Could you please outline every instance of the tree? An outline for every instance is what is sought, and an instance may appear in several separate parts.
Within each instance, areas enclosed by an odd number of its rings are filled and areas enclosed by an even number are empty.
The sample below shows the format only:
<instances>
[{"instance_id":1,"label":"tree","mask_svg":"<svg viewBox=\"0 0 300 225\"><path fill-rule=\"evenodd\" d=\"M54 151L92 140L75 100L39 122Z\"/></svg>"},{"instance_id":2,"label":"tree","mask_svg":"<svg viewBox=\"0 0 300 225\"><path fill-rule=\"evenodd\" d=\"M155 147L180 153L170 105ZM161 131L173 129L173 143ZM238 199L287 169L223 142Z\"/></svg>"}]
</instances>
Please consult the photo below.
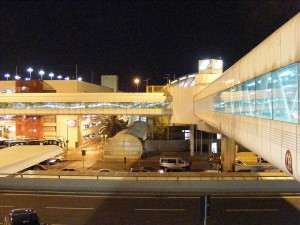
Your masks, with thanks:
<instances>
[{"instance_id":1,"label":"tree","mask_svg":"<svg viewBox=\"0 0 300 225\"><path fill-rule=\"evenodd\" d=\"M156 140L164 140L168 139L168 130L169 118L165 116L163 117L156 117L152 118L152 123L148 124L148 139L152 139L152 130L153 132L153 139Z\"/></svg>"},{"instance_id":2,"label":"tree","mask_svg":"<svg viewBox=\"0 0 300 225\"><path fill-rule=\"evenodd\" d=\"M128 123L128 119L121 116L112 115L114 116L109 116L105 118L102 122L102 127L101 125L100 130L101 134L107 135L108 137L112 137L116 135L117 133L126 128L126 127Z\"/></svg>"}]
</instances>

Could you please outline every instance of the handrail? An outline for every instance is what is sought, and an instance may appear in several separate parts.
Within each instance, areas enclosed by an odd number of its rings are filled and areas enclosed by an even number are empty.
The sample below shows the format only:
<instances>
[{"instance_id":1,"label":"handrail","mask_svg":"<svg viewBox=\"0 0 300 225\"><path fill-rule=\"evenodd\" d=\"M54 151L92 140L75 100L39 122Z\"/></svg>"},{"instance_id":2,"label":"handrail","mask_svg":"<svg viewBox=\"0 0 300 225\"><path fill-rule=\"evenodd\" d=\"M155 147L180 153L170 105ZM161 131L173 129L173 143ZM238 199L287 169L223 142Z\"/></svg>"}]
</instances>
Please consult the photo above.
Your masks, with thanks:
<instances>
[{"instance_id":1,"label":"handrail","mask_svg":"<svg viewBox=\"0 0 300 225\"><path fill-rule=\"evenodd\" d=\"M0 173L0 179L11 178L42 178L73 179L81 179L114 180L135 180L139 181L144 180L174 180L181 181L204 180L225 180L229 181L246 180L293 180L295 179L281 172L270 172L272 173L260 172L255 173L241 172L237 173L233 172L214 173L200 172L169 172L165 173L153 172L101 172L87 171L83 172L77 171L53 171L53 173L49 173L48 171L35 171L34 173L32 171L25 173Z\"/></svg>"}]
</instances>

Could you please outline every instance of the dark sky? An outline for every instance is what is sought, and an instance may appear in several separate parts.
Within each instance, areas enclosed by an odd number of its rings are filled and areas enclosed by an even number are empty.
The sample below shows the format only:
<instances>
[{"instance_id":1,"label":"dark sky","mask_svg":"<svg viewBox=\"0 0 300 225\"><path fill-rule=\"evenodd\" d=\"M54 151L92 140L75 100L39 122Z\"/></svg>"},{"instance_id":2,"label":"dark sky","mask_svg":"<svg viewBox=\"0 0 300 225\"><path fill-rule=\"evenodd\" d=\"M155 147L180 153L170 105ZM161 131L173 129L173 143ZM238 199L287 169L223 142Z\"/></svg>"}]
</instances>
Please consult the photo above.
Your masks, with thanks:
<instances>
[{"instance_id":1,"label":"dark sky","mask_svg":"<svg viewBox=\"0 0 300 225\"><path fill-rule=\"evenodd\" d=\"M15 74L17 64L19 74L25 78L27 66L34 67L33 77L38 80L37 70L43 68L47 75L51 72L75 77L75 65L78 64L78 76L83 76L85 81L91 82L92 70L94 75L94 83L100 83L100 74L114 74L119 75L119 88L124 91L130 91L134 86L131 82L136 75L144 80L150 78L149 84L166 84L165 74L171 74L177 77L198 71L198 59L213 58L223 58L225 70L233 64L300 11L300 0L249 1L165 1L1 1L1 57L0 74L2 80L5 73Z\"/></svg>"}]
</instances>

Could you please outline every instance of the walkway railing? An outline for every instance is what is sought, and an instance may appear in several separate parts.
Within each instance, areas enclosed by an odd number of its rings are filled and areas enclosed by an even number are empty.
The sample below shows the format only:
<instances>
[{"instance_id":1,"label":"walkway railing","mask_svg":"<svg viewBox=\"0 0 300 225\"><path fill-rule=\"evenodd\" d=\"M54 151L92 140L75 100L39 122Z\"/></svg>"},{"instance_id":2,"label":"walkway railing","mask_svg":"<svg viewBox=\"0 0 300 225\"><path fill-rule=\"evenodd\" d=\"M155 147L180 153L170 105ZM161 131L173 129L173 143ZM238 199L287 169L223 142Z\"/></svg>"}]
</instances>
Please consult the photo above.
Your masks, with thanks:
<instances>
[{"instance_id":1,"label":"walkway railing","mask_svg":"<svg viewBox=\"0 0 300 225\"><path fill-rule=\"evenodd\" d=\"M53 191L86 192L95 192L104 194L107 193L113 194L140 193L146 195L182 195L182 194L199 196L204 194L229 193L237 194L238 193L300 193L300 189L299 182L288 176L282 173L231 173L177 172L160 173L146 172L100 172L86 171L82 172L72 171L67 172L59 171L51 173L40 171L28 171L27 173L19 174L0 174L0 190L45 191L49 192Z\"/></svg>"},{"instance_id":2,"label":"walkway railing","mask_svg":"<svg viewBox=\"0 0 300 225\"><path fill-rule=\"evenodd\" d=\"M41 178L64 179L85 179L108 180L133 180L137 181L142 180L178 181L232 181L259 180L294 180L294 178L290 177L284 173L280 172L272 172L268 173L264 172L263 173L259 172L258 173L242 172L237 173L231 172L214 173L204 172L167 172L163 173L157 172L114 172L78 171L28 171L24 173L5 174L5 173L0 174L0 177L5 178L5 177L14 178Z\"/></svg>"}]
</instances>

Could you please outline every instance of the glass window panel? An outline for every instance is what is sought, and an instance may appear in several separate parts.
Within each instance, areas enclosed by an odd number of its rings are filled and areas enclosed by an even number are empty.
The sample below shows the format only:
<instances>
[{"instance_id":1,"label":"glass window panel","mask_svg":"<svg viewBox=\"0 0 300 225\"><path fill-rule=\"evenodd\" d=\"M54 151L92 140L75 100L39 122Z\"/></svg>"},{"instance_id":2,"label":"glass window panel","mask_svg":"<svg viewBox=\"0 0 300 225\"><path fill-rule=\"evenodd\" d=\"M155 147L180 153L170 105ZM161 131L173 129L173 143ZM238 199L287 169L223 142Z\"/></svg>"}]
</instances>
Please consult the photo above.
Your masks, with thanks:
<instances>
[{"instance_id":1,"label":"glass window panel","mask_svg":"<svg viewBox=\"0 0 300 225\"><path fill-rule=\"evenodd\" d=\"M223 99L222 98L222 92L220 92L215 94L214 95L214 111L218 112L222 112L226 109L224 107L225 103Z\"/></svg>"},{"instance_id":2,"label":"glass window panel","mask_svg":"<svg viewBox=\"0 0 300 225\"><path fill-rule=\"evenodd\" d=\"M272 72L272 77L273 99L273 119L288 122L298 123L298 85L297 68L297 64L295 64Z\"/></svg>"},{"instance_id":3,"label":"glass window panel","mask_svg":"<svg viewBox=\"0 0 300 225\"><path fill-rule=\"evenodd\" d=\"M256 85L256 116L260 118L272 119L272 83L271 72L256 78L255 81Z\"/></svg>"},{"instance_id":4,"label":"glass window panel","mask_svg":"<svg viewBox=\"0 0 300 225\"><path fill-rule=\"evenodd\" d=\"M243 111L243 97L242 84L237 84L239 85L236 85L234 90L232 92L233 97L232 98L234 102L234 106L235 114L242 115Z\"/></svg>"},{"instance_id":5,"label":"glass window panel","mask_svg":"<svg viewBox=\"0 0 300 225\"><path fill-rule=\"evenodd\" d=\"M235 93L234 93L236 89L235 85L234 87L229 88L228 91L228 109L229 113L235 114L235 101L234 96L235 98Z\"/></svg>"},{"instance_id":6,"label":"glass window panel","mask_svg":"<svg viewBox=\"0 0 300 225\"><path fill-rule=\"evenodd\" d=\"M244 82L242 86L243 88L243 115L250 116L255 116L255 79L251 79L251 80Z\"/></svg>"}]
</instances>

